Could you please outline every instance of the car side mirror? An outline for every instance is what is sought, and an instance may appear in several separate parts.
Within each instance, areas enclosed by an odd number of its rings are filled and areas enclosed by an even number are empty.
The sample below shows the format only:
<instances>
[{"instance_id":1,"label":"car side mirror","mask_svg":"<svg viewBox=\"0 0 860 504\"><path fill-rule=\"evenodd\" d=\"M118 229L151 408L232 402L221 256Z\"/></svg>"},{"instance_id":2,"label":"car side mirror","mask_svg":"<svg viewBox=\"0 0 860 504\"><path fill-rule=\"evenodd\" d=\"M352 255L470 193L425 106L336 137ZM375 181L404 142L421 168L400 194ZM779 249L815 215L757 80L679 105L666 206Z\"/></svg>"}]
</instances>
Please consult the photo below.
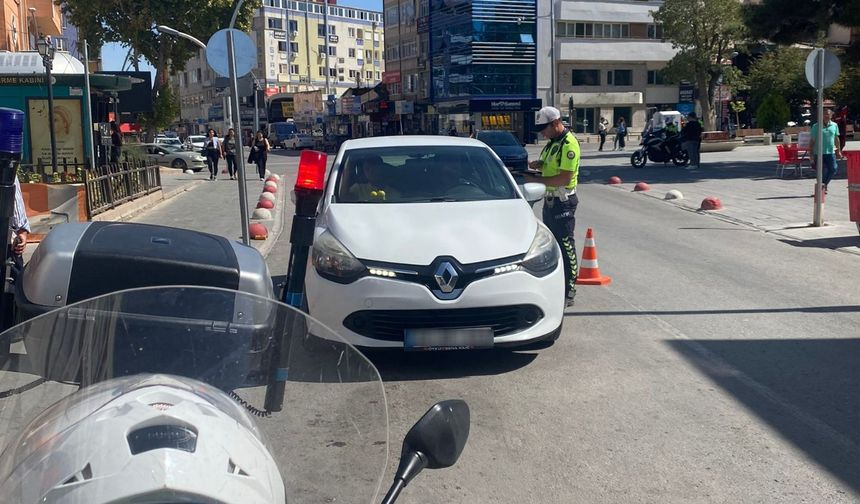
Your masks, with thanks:
<instances>
[{"instance_id":1,"label":"car side mirror","mask_svg":"<svg viewBox=\"0 0 860 504\"><path fill-rule=\"evenodd\" d=\"M522 186L523 195L530 204L539 200L544 196L546 192L546 188L545 184L532 182L531 183L527 183Z\"/></svg>"},{"instance_id":2,"label":"car side mirror","mask_svg":"<svg viewBox=\"0 0 860 504\"><path fill-rule=\"evenodd\" d=\"M447 400L434 404L408 432L403 443L401 458L393 484L383 500L383 504L392 504L411 480L425 468L434 469L451 467L456 463L464 448L468 438L470 429L470 411L466 402L461 400Z\"/></svg>"}]
</instances>

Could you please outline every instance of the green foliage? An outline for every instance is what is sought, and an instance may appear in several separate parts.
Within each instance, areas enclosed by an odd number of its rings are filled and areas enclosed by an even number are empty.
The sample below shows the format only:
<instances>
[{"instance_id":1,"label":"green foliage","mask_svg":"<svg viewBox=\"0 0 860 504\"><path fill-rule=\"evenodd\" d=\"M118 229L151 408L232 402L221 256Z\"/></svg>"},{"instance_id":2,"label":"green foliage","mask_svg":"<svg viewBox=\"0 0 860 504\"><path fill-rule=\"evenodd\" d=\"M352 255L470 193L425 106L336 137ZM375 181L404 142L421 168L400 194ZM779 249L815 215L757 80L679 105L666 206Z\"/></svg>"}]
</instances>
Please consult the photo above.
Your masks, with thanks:
<instances>
[{"instance_id":1,"label":"green foliage","mask_svg":"<svg viewBox=\"0 0 860 504\"><path fill-rule=\"evenodd\" d=\"M180 109L179 103L170 86L164 86L159 90L154 102L152 112L138 117L142 127L148 130L160 130L165 128L170 125L179 113Z\"/></svg>"},{"instance_id":2,"label":"green foliage","mask_svg":"<svg viewBox=\"0 0 860 504\"><path fill-rule=\"evenodd\" d=\"M666 0L654 14L655 21L662 23L665 37L680 51L669 63L665 75L672 81L690 79L698 89L702 105L705 125L705 129L713 129L714 122L713 111L715 87L720 79L740 81L739 75L735 74L731 67L724 64L731 54L745 39L746 31L741 14L740 3L736 0Z\"/></svg>"},{"instance_id":3,"label":"green foliage","mask_svg":"<svg viewBox=\"0 0 860 504\"><path fill-rule=\"evenodd\" d=\"M796 0L764 0L754 6L751 2L743 8L743 17L754 38L770 40L774 43L788 45L798 42L815 43L821 41L823 34L835 23L847 27L860 27L860 0L821 0L800 2ZM860 62L860 39L856 39L848 50L849 59Z\"/></svg>"},{"instance_id":4,"label":"green foliage","mask_svg":"<svg viewBox=\"0 0 860 504\"><path fill-rule=\"evenodd\" d=\"M756 111L756 118L758 127L762 128L766 131L776 133L783 129L790 117L790 112L789 107L785 100L779 95L775 93L771 93L765 97L763 101Z\"/></svg>"},{"instance_id":5,"label":"green foliage","mask_svg":"<svg viewBox=\"0 0 860 504\"><path fill-rule=\"evenodd\" d=\"M732 111L738 114L745 111L746 110L746 106L745 102L741 101L733 101L729 104L730 106Z\"/></svg>"},{"instance_id":6,"label":"green foliage","mask_svg":"<svg viewBox=\"0 0 860 504\"><path fill-rule=\"evenodd\" d=\"M761 104L767 95L776 94L782 97L789 105L792 110L797 111L805 101L815 100L816 92L808 83L805 76L805 62L809 53L808 49L785 47L766 53L757 59L751 66L747 80L749 84L751 98L754 104Z\"/></svg>"}]
</instances>

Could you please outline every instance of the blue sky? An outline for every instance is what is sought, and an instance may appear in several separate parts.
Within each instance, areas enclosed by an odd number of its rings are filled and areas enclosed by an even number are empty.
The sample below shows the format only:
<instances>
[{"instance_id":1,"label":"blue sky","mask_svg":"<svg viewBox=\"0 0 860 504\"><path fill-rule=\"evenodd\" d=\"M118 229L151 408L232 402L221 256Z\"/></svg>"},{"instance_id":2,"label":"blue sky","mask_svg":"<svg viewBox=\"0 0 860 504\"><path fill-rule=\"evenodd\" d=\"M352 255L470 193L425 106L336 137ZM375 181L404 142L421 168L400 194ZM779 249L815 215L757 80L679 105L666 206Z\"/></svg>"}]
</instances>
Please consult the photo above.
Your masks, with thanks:
<instances>
[{"instance_id":1,"label":"blue sky","mask_svg":"<svg viewBox=\"0 0 860 504\"><path fill-rule=\"evenodd\" d=\"M123 63L128 53L128 48L119 44L112 43L104 46L102 50L103 69L107 71L114 70L122 70ZM343 6L377 10L382 11L383 0L337 0L337 5ZM141 70L150 70L154 75L154 70L150 64L144 61L141 66Z\"/></svg>"}]
</instances>

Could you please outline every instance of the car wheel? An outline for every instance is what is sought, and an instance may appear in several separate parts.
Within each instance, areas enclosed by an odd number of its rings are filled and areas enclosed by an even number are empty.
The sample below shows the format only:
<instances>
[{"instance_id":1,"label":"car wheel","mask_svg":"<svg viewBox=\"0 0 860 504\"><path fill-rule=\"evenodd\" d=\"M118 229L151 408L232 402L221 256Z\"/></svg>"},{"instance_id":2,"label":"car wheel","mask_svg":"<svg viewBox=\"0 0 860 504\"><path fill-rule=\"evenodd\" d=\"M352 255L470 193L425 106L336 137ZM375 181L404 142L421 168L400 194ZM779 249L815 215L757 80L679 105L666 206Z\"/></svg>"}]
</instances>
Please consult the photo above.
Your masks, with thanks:
<instances>
[{"instance_id":1,"label":"car wheel","mask_svg":"<svg viewBox=\"0 0 860 504\"><path fill-rule=\"evenodd\" d=\"M183 170L187 169L187 165L185 161L181 159L176 159L172 162L171 167L176 168Z\"/></svg>"},{"instance_id":2,"label":"car wheel","mask_svg":"<svg viewBox=\"0 0 860 504\"><path fill-rule=\"evenodd\" d=\"M646 165L647 159L641 151L635 151L631 156L630 161L633 167L638 168L642 168Z\"/></svg>"}]
</instances>

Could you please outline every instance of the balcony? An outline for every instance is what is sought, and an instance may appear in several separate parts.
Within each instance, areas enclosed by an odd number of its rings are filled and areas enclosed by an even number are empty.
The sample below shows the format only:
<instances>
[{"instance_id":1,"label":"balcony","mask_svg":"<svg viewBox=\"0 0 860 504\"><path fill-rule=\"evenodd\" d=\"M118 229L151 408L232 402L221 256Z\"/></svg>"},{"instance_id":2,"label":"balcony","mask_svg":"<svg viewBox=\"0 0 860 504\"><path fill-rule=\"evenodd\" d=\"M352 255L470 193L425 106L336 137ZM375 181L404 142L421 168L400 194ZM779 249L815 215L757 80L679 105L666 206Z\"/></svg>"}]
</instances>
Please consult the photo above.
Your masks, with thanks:
<instances>
[{"instance_id":1,"label":"balcony","mask_svg":"<svg viewBox=\"0 0 860 504\"><path fill-rule=\"evenodd\" d=\"M56 36L62 35L62 24L60 7L51 0L30 0L29 7L36 8L35 16L39 32L45 35Z\"/></svg>"}]
</instances>

